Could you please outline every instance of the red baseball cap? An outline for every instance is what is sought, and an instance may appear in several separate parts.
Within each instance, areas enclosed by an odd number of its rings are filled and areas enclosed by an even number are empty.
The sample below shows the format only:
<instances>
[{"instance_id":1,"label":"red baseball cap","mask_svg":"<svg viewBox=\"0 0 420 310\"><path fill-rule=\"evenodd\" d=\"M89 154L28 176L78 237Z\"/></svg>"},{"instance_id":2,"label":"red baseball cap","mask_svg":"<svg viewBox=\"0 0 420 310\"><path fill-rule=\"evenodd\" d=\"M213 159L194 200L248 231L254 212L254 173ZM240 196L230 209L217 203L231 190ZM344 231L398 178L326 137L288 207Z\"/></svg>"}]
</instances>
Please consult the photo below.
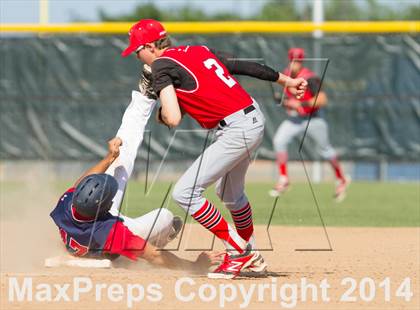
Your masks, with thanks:
<instances>
[{"instance_id":1,"label":"red baseball cap","mask_svg":"<svg viewBox=\"0 0 420 310\"><path fill-rule=\"evenodd\" d=\"M288 52L288 58L291 62L293 60L298 61L302 61L305 57L305 53L303 48L290 48Z\"/></svg>"},{"instance_id":2,"label":"red baseball cap","mask_svg":"<svg viewBox=\"0 0 420 310\"><path fill-rule=\"evenodd\" d=\"M140 48L147 43L150 43L162 38L166 35L166 31L162 25L162 24L155 20L151 19L143 19L138 22L131 27L129 33L129 40L130 42L128 47L123 51L121 55L125 57Z\"/></svg>"}]
</instances>

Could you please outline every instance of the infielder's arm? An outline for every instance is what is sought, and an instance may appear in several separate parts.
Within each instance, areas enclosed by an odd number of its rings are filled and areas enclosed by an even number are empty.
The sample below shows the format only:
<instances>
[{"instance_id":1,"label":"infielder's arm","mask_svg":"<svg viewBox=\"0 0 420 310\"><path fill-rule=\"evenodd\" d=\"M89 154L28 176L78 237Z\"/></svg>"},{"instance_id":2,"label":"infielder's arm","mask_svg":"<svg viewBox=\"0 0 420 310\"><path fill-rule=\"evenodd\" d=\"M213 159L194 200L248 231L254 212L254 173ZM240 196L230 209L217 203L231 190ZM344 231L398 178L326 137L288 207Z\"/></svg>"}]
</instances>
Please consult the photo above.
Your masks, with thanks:
<instances>
[{"instance_id":1,"label":"infielder's arm","mask_svg":"<svg viewBox=\"0 0 420 310\"><path fill-rule=\"evenodd\" d=\"M328 101L326 93L324 91L320 91L317 97L314 97L305 102L308 106L313 106L319 108L320 108L326 105ZM315 101L316 99L316 103Z\"/></svg>"},{"instance_id":2,"label":"infielder's arm","mask_svg":"<svg viewBox=\"0 0 420 310\"><path fill-rule=\"evenodd\" d=\"M222 52L211 50L217 56L220 61L224 64L231 74L245 75L268 81L275 82L283 86L288 88L291 93L295 95L298 99L303 96L308 84L306 80L302 78L292 78L274 70L268 66L256 62L240 60L230 57L226 54Z\"/></svg>"},{"instance_id":3,"label":"infielder's arm","mask_svg":"<svg viewBox=\"0 0 420 310\"><path fill-rule=\"evenodd\" d=\"M174 87L179 87L181 84L182 77L177 69L179 65L172 61L165 59L158 59L152 63L153 81L153 89L158 96L161 102L161 106L157 112L157 121L166 125L169 127L174 127L178 126L182 119L183 114L180 108Z\"/></svg>"},{"instance_id":4,"label":"infielder's arm","mask_svg":"<svg viewBox=\"0 0 420 310\"><path fill-rule=\"evenodd\" d=\"M159 94L159 97L161 101L160 117L163 122L170 127L174 127L178 126L182 119L182 113L180 108L178 102L174 86L171 84L162 89Z\"/></svg>"},{"instance_id":5,"label":"infielder's arm","mask_svg":"<svg viewBox=\"0 0 420 310\"><path fill-rule=\"evenodd\" d=\"M108 141L108 152L106 156L100 161L95 165L84 172L82 176L77 180L73 186L73 187L77 187L77 186L83 178L87 176L92 174L105 173L105 172L111 165L119 155L119 148L122 144L122 140L120 138L116 137Z\"/></svg>"},{"instance_id":6,"label":"infielder's arm","mask_svg":"<svg viewBox=\"0 0 420 310\"><path fill-rule=\"evenodd\" d=\"M312 106L319 108L320 108L326 105L328 101L327 95L324 91L320 90L320 79L317 77L313 77L308 79L308 87L310 90L312 94L314 94L318 93L318 96L315 96L306 102L307 105Z\"/></svg>"}]
</instances>

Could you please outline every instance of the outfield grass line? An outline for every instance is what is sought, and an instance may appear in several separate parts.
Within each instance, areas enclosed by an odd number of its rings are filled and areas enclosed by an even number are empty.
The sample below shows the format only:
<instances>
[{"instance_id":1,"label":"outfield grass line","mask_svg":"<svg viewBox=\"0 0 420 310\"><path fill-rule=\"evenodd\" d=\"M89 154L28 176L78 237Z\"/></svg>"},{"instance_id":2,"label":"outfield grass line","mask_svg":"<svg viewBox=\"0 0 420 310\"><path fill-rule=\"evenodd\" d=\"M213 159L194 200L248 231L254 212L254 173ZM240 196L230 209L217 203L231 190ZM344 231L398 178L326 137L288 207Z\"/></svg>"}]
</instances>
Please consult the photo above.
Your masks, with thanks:
<instances>
[{"instance_id":1,"label":"outfield grass line","mask_svg":"<svg viewBox=\"0 0 420 310\"><path fill-rule=\"evenodd\" d=\"M327 227L420 227L420 190L419 183L391 183L353 182L349 189L346 200L338 204L333 201L334 183L328 183L314 184L313 187ZM53 208L62 192L71 186L71 182L66 181L44 182L42 190L48 191L48 195L39 192L40 188L30 183L2 181L0 185L1 191L1 203L2 217L20 213L19 209L34 205L32 198L37 197L36 208ZM291 191L280 197L270 225L310 227L317 227L321 225L308 184L295 182ZM125 214L131 216L138 216L160 206L169 182L158 182L147 197L144 194L144 182L132 181L128 185L126 198L122 209ZM266 225L272 210L273 198L269 197L268 191L273 185L269 182L247 182L246 193L252 206L255 225ZM216 205L227 219L231 221L230 214L217 197L213 188L209 188L205 193L206 197ZM175 214L185 216L185 212L172 201L168 208Z\"/></svg>"}]
</instances>

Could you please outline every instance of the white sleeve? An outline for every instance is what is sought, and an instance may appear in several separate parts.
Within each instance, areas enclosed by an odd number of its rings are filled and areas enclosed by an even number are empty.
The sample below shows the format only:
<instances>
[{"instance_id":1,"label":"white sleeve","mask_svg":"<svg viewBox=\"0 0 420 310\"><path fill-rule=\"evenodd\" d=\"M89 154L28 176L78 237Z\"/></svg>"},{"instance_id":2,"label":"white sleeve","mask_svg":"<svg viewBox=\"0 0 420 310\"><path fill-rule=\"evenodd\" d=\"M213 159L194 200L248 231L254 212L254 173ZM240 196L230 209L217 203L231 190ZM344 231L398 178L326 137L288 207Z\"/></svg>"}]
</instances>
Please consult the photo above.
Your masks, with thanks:
<instances>
[{"instance_id":1,"label":"white sleeve","mask_svg":"<svg viewBox=\"0 0 420 310\"><path fill-rule=\"evenodd\" d=\"M117 193L114 198L111 213L117 215L123 198L126 185L132 173L138 149L143 140L145 128L157 101L156 100L148 98L137 91L132 91L132 98L131 102L126 109L123 116L121 125L116 135L118 137L124 142L120 148L120 155L111 166L107 169L106 173L114 176L119 184L119 188Z\"/></svg>"}]
</instances>

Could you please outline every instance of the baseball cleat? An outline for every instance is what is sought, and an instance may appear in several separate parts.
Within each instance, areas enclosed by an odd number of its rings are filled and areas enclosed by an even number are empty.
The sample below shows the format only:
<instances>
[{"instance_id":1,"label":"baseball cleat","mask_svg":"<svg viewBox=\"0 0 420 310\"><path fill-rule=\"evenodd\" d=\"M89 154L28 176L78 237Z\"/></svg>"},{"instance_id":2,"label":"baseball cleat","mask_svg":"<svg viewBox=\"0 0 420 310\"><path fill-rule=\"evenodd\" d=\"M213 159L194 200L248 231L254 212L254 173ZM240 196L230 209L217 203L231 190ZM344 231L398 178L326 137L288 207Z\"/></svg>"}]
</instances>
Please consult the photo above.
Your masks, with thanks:
<instances>
[{"instance_id":1,"label":"baseball cleat","mask_svg":"<svg viewBox=\"0 0 420 310\"><path fill-rule=\"evenodd\" d=\"M277 197L283 194L289 190L289 185L290 185L289 181L287 177L282 175L283 176L280 176L278 181L274 188L268 192L271 197Z\"/></svg>"},{"instance_id":2,"label":"baseball cleat","mask_svg":"<svg viewBox=\"0 0 420 310\"><path fill-rule=\"evenodd\" d=\"M224 261L212 272L208 273L208 278L213 279L232 279L238 276L240 272L251 265L255 261L259 258L260 255L258 251L251 252L252 248L249 244L246 250L244 253L236 255L231 255L228 253L225 254Z\"/></svg>"},{"instance_id":3,"label":"baseball cleat","mask_svg":"<svg viewBox=\"0 0 420 310\"><path fill-rule=\"evenodd\" d=\"M342 202L345 198L347 189L351 182L351 177L349 176L347 176L343 179L338 181L337 185L336 185L334 198L336 202Z\"/></svg>"},{"instance_id":4,"label":"baseball cleat","mask_svg":"<svg viewBox=\"0 0 420 310\"><path fill-rule=\"evenodd\" d=\"M268 266L268 265L264 260L264 259L260 253L256 260L251 263L246 269L252 272L258 273L262 273L266 271Z\"/></svg>"},{"instance_id":5,"label":"baseball cleat","mask_svg":"<svg viewBox=\"0 0 420 310\"><path fill-rule=\"evenodd\" d=\"M183 220L178 216L174 216L172 224L172 230L168 237L169 241L171 241L175 239L181 230L183 225Z\"/></svg>"}]
</instances>

